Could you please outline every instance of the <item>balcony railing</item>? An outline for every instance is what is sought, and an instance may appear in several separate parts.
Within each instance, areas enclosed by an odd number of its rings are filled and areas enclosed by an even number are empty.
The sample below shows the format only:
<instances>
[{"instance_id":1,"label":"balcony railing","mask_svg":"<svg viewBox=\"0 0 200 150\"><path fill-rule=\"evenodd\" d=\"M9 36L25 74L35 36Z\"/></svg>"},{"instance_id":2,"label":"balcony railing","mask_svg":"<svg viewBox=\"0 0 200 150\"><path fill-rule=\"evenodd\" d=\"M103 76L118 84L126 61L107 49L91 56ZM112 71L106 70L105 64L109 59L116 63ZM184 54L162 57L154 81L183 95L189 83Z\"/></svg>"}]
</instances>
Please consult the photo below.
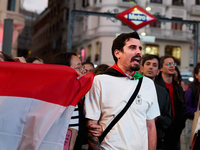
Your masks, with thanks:
<instances>
[{"instance_id":1,"label":"balcony railing","mask_svg":"<svg viewBox=\"0 0 200 150\"><path fill-rule=\"evenodd\" d=\"M157 36L156 37L156 38L165 39L171 40L175 40L182 41L191 42L192 40L193 35L191 31L184 31L174 30L170 30L158 28L146 28L147 35Z\"/></svg>"},{"instance_id":2,"label":"balcony railing","mask_svg":"<svg viewBox=\"0 0 200 150\"><path fill-rule=\"evenodd\" d=\"M93 39L97 37L106 36L111 36L115 37L116 35L116 33L125 33L132 32L133 30L127 26L116 26L114 30L109 30L109 31L105 28L98 27L91 30L88 30L84 32L79 35L77 35L73 36L73 44L76 44L85 40L89 40ZM148 35L154 36L158 39L164 39L169 40L180 41L191 42L193 36L192 31L186 31L170 30L158 28L154 28L146 27L145 31L147 34ZM104 30L105 29L107 30Z\"/></svg>"}]
</instances>

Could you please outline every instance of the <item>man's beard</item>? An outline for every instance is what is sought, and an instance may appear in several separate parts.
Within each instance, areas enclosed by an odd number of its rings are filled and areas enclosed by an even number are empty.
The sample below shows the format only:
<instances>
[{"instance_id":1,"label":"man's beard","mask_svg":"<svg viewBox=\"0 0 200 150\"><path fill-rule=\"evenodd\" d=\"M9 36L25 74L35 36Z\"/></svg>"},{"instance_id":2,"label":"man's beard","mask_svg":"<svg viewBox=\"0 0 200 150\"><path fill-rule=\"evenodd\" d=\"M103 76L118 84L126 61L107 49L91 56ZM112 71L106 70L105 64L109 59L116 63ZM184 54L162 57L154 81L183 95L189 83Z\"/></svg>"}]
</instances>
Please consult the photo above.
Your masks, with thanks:
<instances>
[{"instance_id":1,"label":"man's beard","mask_svg":"<svg viewBox=\"0 0 200 150\"><path fill-rule=\"evenodd\" d=\"M138 71L140 69L140 65L139 64L135 64L133 68L133 66L130 66L130 70L133 71ZM136 57L140 57L140 58L142 57L138 54L136 55L135 56L131 58L131 63L133 60L134 62ZM137 61L137 60L136 59L136 61ZM139 63L140 63L140 62L139 61Z\"/></svg>"},{"instance_id":2,"label":"man's beard","mask_svg":"<svg viewBox=\"0 0 200 150\"><path fill-rule=\"evenodd\" d=\"M135 64L134 68L133 66L130 66L130 70L132 71L136 71L140 70L140 65Z\"/></svg>"}]
</instances>

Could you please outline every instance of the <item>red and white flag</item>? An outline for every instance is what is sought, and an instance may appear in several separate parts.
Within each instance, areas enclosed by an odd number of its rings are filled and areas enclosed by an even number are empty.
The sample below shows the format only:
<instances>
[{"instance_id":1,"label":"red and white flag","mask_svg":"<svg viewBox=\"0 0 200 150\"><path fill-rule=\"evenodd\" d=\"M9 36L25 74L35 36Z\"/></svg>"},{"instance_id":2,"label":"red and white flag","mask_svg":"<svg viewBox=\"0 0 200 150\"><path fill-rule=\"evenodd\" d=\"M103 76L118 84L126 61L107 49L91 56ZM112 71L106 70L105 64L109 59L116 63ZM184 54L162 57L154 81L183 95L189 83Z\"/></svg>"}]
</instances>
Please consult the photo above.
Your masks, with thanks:
<instances>
[{"instance_id":1,"label":"red and white flag","mask_svg":"<svg viewBox=\"0 0 200 150\"><path fill-rule=\"evenodd\" d=\"M91 87L94 75L93 73L89 73L77 80L77 74L75 70L69 67L60 65L53 65L9 62L0 62L0 149L5 150L63 150L64 143L70 119L73 111L78 102L86 93Z\"/></svg>"}]
</instances>

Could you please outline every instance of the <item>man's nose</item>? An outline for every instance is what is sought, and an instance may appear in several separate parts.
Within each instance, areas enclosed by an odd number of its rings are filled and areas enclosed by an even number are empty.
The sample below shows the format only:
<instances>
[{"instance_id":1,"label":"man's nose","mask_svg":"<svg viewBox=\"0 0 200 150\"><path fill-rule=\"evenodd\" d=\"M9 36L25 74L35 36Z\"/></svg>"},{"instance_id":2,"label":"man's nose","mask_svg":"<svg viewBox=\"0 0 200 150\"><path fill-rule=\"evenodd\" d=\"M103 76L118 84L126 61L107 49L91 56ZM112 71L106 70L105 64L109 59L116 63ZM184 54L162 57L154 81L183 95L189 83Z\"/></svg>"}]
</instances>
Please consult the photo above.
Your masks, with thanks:
<instances>
[{"instance_id":1,"label":"man's nose","mask_svg":"<svg viewBox=\"0 0 200 150\"><path fill-rule=\"evenodd\" d=\"M152 63L150 66L151 70L153 67Z\"/></svg>"},{"instance_id":2,"label":"man's nose","mask_svg":"<svg viewBox=\"0 0 200 150\"><path fill-rule=\"evenodd\" d=\"M137 47L136 53L140 55L141 55L141 51L139 47Z\"/></svg>"}]
</instances>

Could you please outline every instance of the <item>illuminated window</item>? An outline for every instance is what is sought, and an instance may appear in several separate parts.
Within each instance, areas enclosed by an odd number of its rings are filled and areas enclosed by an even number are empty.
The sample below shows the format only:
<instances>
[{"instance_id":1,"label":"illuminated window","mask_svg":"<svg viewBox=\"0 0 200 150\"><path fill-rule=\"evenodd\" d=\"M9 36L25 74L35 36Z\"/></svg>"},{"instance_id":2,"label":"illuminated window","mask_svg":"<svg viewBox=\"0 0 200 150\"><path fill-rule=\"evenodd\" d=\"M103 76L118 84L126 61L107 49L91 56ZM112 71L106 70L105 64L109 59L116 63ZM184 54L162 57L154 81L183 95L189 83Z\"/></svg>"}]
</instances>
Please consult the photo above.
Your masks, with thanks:
<instances>
[{"instance_id":1,"label":"illuminated window","mask_svg":"<svg viewBox=\"0 0 200 150\"><path fill-rule=\"evenodd\" d=\"M145 54L149 54L158 55L159 53L159 46L157 45L153 45L147 44L145 48Z\"/></svg>"},{"instance_id":2,"label":"illuminated window","mask_svg":"<svg viewBox=\"0 0 200 150\"><path fill-rule=\"evenodd\" d=\"M178 46L166 46L165 49L165 55L169 55L173 56L176 60L177 65L180 65L181 57L181 48Z\"/></svg>"},{"instance_id":3,"label":"illuminated window","mask_svg":"<svg viewBox=\"0 0 200 150\"><path fill-rule=\"evenodd\" d=\"M85 62L86 58L86 50L87 49L83 48L81 50L81 61L84 62Z\"/></svg>"}]
</instances>

